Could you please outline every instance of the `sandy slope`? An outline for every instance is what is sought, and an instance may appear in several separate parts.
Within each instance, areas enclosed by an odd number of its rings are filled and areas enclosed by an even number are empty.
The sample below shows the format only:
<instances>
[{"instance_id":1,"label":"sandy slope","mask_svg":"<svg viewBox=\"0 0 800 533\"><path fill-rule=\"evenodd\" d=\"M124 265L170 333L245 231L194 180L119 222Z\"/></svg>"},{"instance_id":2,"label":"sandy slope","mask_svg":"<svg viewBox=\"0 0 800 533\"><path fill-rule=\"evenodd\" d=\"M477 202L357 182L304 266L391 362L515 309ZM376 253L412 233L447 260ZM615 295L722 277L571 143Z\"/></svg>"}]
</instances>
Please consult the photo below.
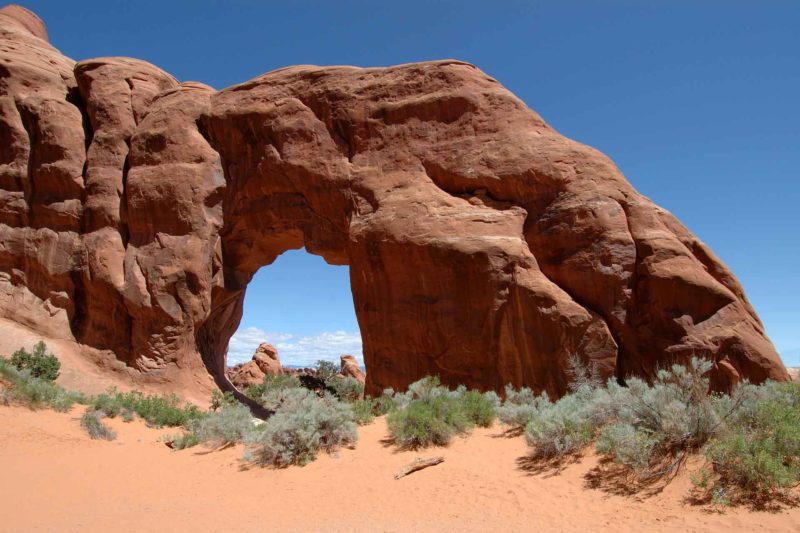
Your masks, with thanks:
<instances>
[{"instance_id":1,"label":"sandy slope","mask_svg":"<svg viewBox=\"0 0 800 533\"><path fill-rule=\"evenodd\" d=\"M521 467L526 450L522 438L502 438L497 429L481 430L443 450L398 453L382 444L386 431L383 419L361 430L361 440L354 450L343 450L335 457L325 456L305 468L273 469L241 469L241 449L171 451L158 440L169 431L149 429L139 422L110 421L119 434L116 442L91 441L78 425L79 409L67 414L0 406L0 531L326 531L678 531L800 531L800 509L771 513L736 510L720 514L682 503L690 485L683 477L655 497L623 496L588 487L586 476L598 463L593 457L567 467L558 474L534 474ZM395 482L392 475L417 456L427 457L442 454L446 462Z\"/></svg>"}]
</instances>

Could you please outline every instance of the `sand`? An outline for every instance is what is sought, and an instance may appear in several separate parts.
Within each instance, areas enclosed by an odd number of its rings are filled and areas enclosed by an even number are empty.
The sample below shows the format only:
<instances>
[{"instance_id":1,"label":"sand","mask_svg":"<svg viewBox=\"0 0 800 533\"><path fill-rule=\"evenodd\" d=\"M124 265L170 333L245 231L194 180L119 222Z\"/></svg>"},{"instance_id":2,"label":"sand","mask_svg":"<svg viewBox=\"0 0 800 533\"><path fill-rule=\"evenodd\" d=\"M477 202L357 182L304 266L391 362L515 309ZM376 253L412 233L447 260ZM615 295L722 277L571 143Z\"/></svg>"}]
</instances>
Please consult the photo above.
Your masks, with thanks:
<instances>
[{"instance_id":1,"label":"sand","mask_svg":"<svg viewBox=\"0 0 800 533\"><path fill-rule=\"evenodd\" d=\"M127 424L118 419L109 423L119 433L116 441L92 441L79 426L80 407L67 414L0 406L0 531L172 531L507 531L800 531L800 508L765 513L736 509L719 512L685 502L691 485L684 474L655 496L613 494L614 489L591 488L586 476L597 470L598 460L591 455L556 472L534 473L525 466L526 447L522 438L502 437L499 428L477 430L468 438L456 440L450 447L414 452L398 452L385 444L386 428L383 418L361 429L358 446L321 458L307 466L280 470L243 467L240 446L218 451L198 448L180 451L169 450L160 439L173 430L154 430L137 421ZM439 456L446 457L442 463L395 481L393 475L417 457Z\"/></svg>"}]
</instances>

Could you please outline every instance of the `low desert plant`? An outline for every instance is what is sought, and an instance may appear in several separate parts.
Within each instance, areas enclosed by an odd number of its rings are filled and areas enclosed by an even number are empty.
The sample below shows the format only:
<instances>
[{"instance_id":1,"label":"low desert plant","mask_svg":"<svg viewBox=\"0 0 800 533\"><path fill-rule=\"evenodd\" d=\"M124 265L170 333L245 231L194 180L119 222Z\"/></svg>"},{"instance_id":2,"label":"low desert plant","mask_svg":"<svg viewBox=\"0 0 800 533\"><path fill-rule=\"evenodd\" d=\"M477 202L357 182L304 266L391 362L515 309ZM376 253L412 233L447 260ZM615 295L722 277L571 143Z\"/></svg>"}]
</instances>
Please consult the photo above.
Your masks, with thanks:
<instances>
[{"instance_id":1,"label":"low desert plant","mask_svg":"<svg viewBox=\"0 0 800 533\"><path fill-rule=\"evenodd\" d=\"M364 390L364 385L356 379L350 376L341 376L335 375L326 381L326 389L342 401L349 402L354 402L358 400L363 396Z\"/></svg>"},{"instance_id":2,"label":"low desert plant","mask_svg":"<svg viewBox=\"0 0 800 533\"><path fill-rule=\"evenodd\" d=\"M314 459L320 451L330 452L341 446L355 443L358 436L352 410L349 405L341 402L328 393L321 397L308 389L285 389L274 414L264 425L264 429L251 435L248 441L250 455L258 464L282 467L290 465L303 465Z\"/></svg>"},{"instance_id":3,"label":"low desert plant","mask_svg":"<svg viewBox=\"0 0 800 533\"><path fill-rule=\"evenodd\" d=\"M29 370L31 377L53 382L58 378L61 364L55 355L48 353L44 342L40 341L33 347L31 353L21 347L11 355L10 363L20 370Z\"/></svg>"},{"instance_id":4,"label":"low desert plant","mask_svg":"<svg viewBox=\"0 0 800 533\"><path fill-rule=\"evenodd\" d=\"M365 398L354 401L350 405L354 418L354 419L358 425L366 425L372 423L374 419L375 400L371 398Z\"/></svg>"},{"instance_id":5,"label":"low desert plant","mask_svg":"<svg viewBox=\"0 0 800 533\"><path fill-rule=\"evenodd\" d=\"M440 396L429 400L415 399L410 401L404 408L393 411L388 415L387 421L389 432L395 445L402 449L414 449L432 446L446 446L456 434L465 433L471 427L471 423L466 416L457 399L446 396Z\"/></svg>"},{"instance_id":6,"label":"low desert plant","mask_svg":"<svg viewBox=\"0 0 800 533\"><path fill-rule=\"evenodd\" d=\"M375 416L382 416L387 414L396 408L396 405L393 397L395 393L391 388L386 388L380 396L372 399L372 411Z\"/></svg>"},{"instance_id":7,"label":"low desert plant","mask_svg":"<svg viewBox=\"0 0 800 533\"><path fill-rule=\"evenodd\" d=\"M708 379L704 376L711 367L711 363L702 359L693 358L688 366L674 365L668 370L659 371L652 386L637 378L628 379L625 388L609 382L607 390L609 402L616 420L606 427L599 436L597 443L598 451L635 470L644 478L661 476L673 471L686 456L687 452L699 450L719 428L724 418L731 414L719 411L723 404L717 402L709 393ZM730 408L729 402L723 402Z\"/></svg>"},{"instance_id":8,"label":"low desert plant","mask_svg":"<svg viewBox=\"0 0 800 533\"><path fill-rule=\"evenodd\" d=\"M192 424L190 432L195 434L198 442L220 447L242 442L254 429L253 417L249 409L241 403L226 405L219 410L207 414Z\"/></svg>"},{"instance_id":9,"label":"low desert plant","mask_svg":"<svg viewBox=\"0 0 800 533\"><path fill-rule=\"evenodd\" d=\"M493 392L482 393L474 390L468 390L462 385L453 390L442 385L437 376L427 376L409 385L407 392L397 393L391 390L386 390L380 400L381 408L388 410L387 422L390 434L396 445L403 449L413 449L431 446L440 446L447 445L455 435L468 433L474 426L489 427L496 418L500 402L499 397Z\"/></svg>"},{"instance_id":10,"label":"low desert plant","mask_svg":"<svg viewBox=\"0 0 800 533\"><path fill-rule=\"evenodd\" d=\"M214 389L212 393L209 407L210 411L216 411L226 406L232 406L239 403L231 391L225 391L224 393L218 389Z\"/></svg>"},{"instance_id":11,"label":"low desert plant","mask_svg":"<svg viewBox=\"0 0 800 533\"><path fill-rule=\"evenodd\" d=\"M100 411L89 409L82 415L80 421L81 425L87 432L92 439L114 440L116 438L116 434L113 430L103 423L102 419L105 415Z\"/></svg>"},{"instance_id":12,"label":"low desert plant","mask_svg":"<svg viewBox=\"0 0 800 533\"><path fill-rule=\"evenodd\" d=\"M326 383L333 378L338 374L338 368L333 362L325 360L318 360L315 365L314 368L316 376L321 380Z\"/></svg>"},{"instance_id":13,"label":"low desert plant","mask_svg":"<svg viewBox=\"0 0 800 533\"><path fill-rule=\"evenodd\" d=\"M539 397L530 415L530 419L525 428L525 438L534 451L534 455L545 458L565 456L579 451L591 442L603 421L595 415L594 393L593 389L585 388L573 394L567 395L555 402L551 402L544 396Z\"/></svg>"},{"instance_id":14,"label":"low desert plant","mask_svg":"<svg viewBox=\"0 0 800 533\"><path fill-rule=\"evenodd\" d=\"M519 391L507 388L506 400L499 410L501 421L516 428L527 419L525 434L536 455L543 457L562 456L579 450L594 440L597 451L635 472L640 482L651 482L673 473L691 453L704 452L711 466L693 475L693 480L716 502L762 502L778 496L783 490L800 482L800 383L771 383L755 386L745 382L738 385L730 395L710 393L707 375L712 363L695 357L687 365L676 365L658 372L652 384L637 378L628 378L625 387L611 380L602 388L588 373L579 374L572 392L555 402L524 389Z\"/></svg>"},{"instance_id":15,"label":"low desert plant","mask_svg":"<svg viewBox=\"0 0 800 533\"><path fill-rule=\"evenodd\" d=\"M267 404L272 402L275 395L287 389L302 387L301 381L294 375L278 375L266 374L260 384L248 386L244 391L245 395L259 403L264 403L266 397Z\"/></svg>"},{"instance_id":16,"label":"low desert plant","mask_svg":"<svg viewBox=\"0 0 800 533\"><path fill-rule=\"evenodd\" d=\"M151 426L156 427L171 427L184 426L192 420L199 419L203 415L196 406L183 403L177 395L147 395L139 391L121 392L111 388L106 392L96 396L90 402L92 408L102 412L112 418L118 416L126 411L134 412Z\"/></svg>"},{"instance_id":17,"label":"low desert plant","mask_svg":"<svg viewBox=\"0 0 800 533\"><path fill-rule=\"evenodd\" d=\"M479 427L490 427L497 417L497 410L500 404L500 400L497 394L491 391L484 393L474 390L469 390L463 392L459 398L460 403L465 415L470 422Z\"/></svg>"},{"instance_id":18,"label":"low desert plant","mask_svg":"<svg viewBox=\"0 0 800 533\"><path fill-rule=\"evenodd\" d=\"M165 443L174 450L181 450L193 447L198 445L201 443L197 434L192 431L187 431L181 434L168 435L164 439Z\"/></svg>"},{"instance_id":19,"label":"low desert plant","mask_svg":"<svg viewBox=\"0 0 800 533\"><path fill-rule=\"evenodd\" d=\"M30 369L20 370L8 360L0 358L0 376L8 385L3 395L9 403L16 402L27 406L32 409L47 407L64 412L69 411L75 403L82 403L86 402L84 394L68 391L51 381L32 376Z\"/></svg>"},{"instance_id":20,"label":"low desert plant","mask_svg":"<svg viewBox=\"0 0 800 533\"><path fill-rule=\"evenodd\" d=\"M704 471L697 484L706 490L713 500L720 503L749 502L759 504L780 495L784 489L800 483L800 383L768 383L746 395L742 406L710 441L705 452L713 467L713 475Z\"/></svg>"},{"instance_id":21,"label":"low desert plant","mask_svg":"<svg viewBox=\"0 0 800 533\"><path fill-rule=\"evenodd\" d=\"M510 431L515 432L522 432L531 420L538 408L537 403L547 399L546 397L536 396L532 389L525 387L519 389L515 389L510 385L505 386L505 399L502 404L497 410L498 418L503 425L507 426Z\"/></svg>"}]
</instances>

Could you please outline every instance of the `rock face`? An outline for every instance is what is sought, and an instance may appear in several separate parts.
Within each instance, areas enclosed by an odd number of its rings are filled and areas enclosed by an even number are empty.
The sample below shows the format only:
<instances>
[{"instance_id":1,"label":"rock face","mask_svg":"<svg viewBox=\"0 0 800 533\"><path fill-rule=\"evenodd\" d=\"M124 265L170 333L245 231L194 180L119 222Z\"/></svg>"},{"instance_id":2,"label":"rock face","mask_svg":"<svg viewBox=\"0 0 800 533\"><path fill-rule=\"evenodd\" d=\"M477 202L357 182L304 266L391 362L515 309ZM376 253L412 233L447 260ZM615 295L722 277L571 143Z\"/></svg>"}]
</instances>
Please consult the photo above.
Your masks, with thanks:
<instances>
[{"instance_id":1,"label":"rock face","mask_svg":"<svg viewBox=\"0 0 800 533\"><path fill-rule=\"evenodd\" d=\"M359 365L357 359L352 355L346 354L341 356L340 361L340 374L345 377L350 377L354 378L364 385L366 378Z\"/></svg>"},{"instance_id":2,"label":"rock face","mask_svg":"<svg viewBox=\"0 0 800 533\"><path fill-rule=\"evenodd\" d=\"M262 343L257 348L251 360L251 361L237 365L227 370L227 375L231 383L235 386L240 389L253 385L261 383L266 375L278 375L283 373L277 349L269 343Z\"/></svg>"},{"instance_id":3,"label":"rock face","mask_svg":"<svg viewBox=\"0 0 800 533\"><path fill-rule=\"evenodd\" d=\"M452 60L378 68L299 66L278 70L219 92L199 83L181 83L155 66L130 58L101 58L74 63L48 44L43 23L29 11L13 6L0 9L0 315L45 334L67 338L109 352L135 372L169 383L181 376L213 376L222 387L231 387L225 375L226 344L240 321L245 288L255 272L287 250L303 247L333 264L349 265L355 308L363 337L368 393L404 386L425 374L438 374L443 382L497 390L509 382L559 394L567 389L567 359L574 353L607 376L652 376L659 367L697 355L714 360L713 383L722 388L742 378L787 380L788 375L734 275L672 215L636 192L606 156L560 135L494 79L468 64Z\"/></svg>"}]
</instances>

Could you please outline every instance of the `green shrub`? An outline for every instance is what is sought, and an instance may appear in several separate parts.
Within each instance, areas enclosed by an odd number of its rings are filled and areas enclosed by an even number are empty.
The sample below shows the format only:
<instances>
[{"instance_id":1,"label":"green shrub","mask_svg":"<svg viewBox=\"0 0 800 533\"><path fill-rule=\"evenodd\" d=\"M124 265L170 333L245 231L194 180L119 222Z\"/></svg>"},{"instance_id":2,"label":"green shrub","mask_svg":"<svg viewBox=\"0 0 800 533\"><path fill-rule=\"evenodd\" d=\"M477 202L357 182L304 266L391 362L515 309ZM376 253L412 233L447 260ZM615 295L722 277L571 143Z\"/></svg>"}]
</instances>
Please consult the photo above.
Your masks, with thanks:
<instances>
[{"instance_id":1,"label":"green shrub","mask_svg":"<svg viewBox=\"0 0 800 533\"><path fill-rule=\"evenodd\" d=\"M81 425L87 432L92 439L114 440L116 437L116 433L110 428L102 422L104 414L99 411L88 409L82 416L80 420Z\"/></svg>"},{"instance_id":2,"label":"green shrub","mask_svg":"<svg viewBox=\"0 0 800 533\"><path fill-rule=\"evenodd\" d=\"M351 409L353 413L354 419L358 425L366 425L372 423L374 419L375 400L369 398L365 398L354 401L350 405Z\"/></svg>"},{"instance_id":3,"label":"green shrub","mask_svg":"<svg viewBox=\"0 0 800 533\"><path fill-rule=\"evenodd\" d=\"M712 463L717 478L711 482L710 476L705 475L699 485L706 489L715 501L726 503L747 501L759 503L776 496L784 489L796 485L800 480L800 383L769 383L759 388L756 395L749 394L741 409L710 443L706 450L706 455Z\"/></svg>"},{"instance_id":4,"label":"green shrub","mask_svg":"<svg viewBox=\"0 0 800 533\"><path fill-rule=\"evenodd\" d=\"M196 406L189 404L183 404L182 400L175 394L165 395L143 395L139 393L135 398L132 410L151 425L157 427L170 426L168 427L184 426L190 421L199 418L202 414Z\"/></svg>"},{"instance_id":5,"label":"green shrub","mask_svg":"<svg viewBox=\"0 0 800 533\"><path fill-rule=\"evenodd\" d=\"M0 375L11 387L3 393L9 403L13 401L23 404L32 409L47 407L63 412L69 411L75 403L82 403L86 401L85 397L80 393L68 391L51 381L38 378L32 376L30 369L20 370L9 361L4 359L0 358Z\"/></svg>"},{"instance_id":6,"label":"green shrub","mask_svg":"<svg viewBox=\"0 0 800 533\"><path fill-rule=\"evenodd\" d=\"M239 403L231 391L222 392L221 390L215 388L212 393L209 410L216 411L226 406L232 406Z\"/></svg>"},{"instance_id":7,"label":"green shrub","mask_svg":"<svg viewBox=\"0 0 800 533\"><path fill-rule=\"evenodd\" d=\"M120 415L125 408L131 409L129 405L124 405L122 399L123 393L118 392L115 388L110 388L108 391L95 396L90 401L90 405L93 410L101 412L106 416L113 418Z\"/></svg>"},{"instance_id":8,"label":"green shrub","mask_svg":"<svg viewBox=\"0 0 800 533\"><path fill-rule=\"evenodd\" d=\"M180 450L190 448L199 445L200 441L198 435L192 431L188 431L180 434L166 436L164 440L169 447L175 450Z\"/></svg>"},{"instance_id":9,"label":"green shrub","mask_svg":"<svg viewBox=\"0 0 800 533\"><path fill-rule=\"evenodd\" d=\"M13 353L10 361L13 366L20 370L28 370L32 377L41 379L47 381L55 381L58 377L61 364L55 355L47 353L45 342L39 341L33 348L32 352L28 352L23 347Z\"/></svg>"},{"instance_id":10,"label":"green shrub","mask_svg":"<svg viewBox=\"0 0 800 533\"><path fill-rule=\"evenodd\" d=\"M492 392L483 393L474 390L470 390L464 392L459 399L465 415L470 422L475 425L481 427L490 427L497 417L497 412L500 402L499 398L496 393Z\"/></svg>"},{"instance_id":11,"label":"green shrub","mask_svg":"<svg viewBox=\"0 0 800 533\"><path fill-rule=\"evenodd\" d=\"M177 395L146 395L138 391L124 393L112 388L108 392L95 396L90 403L92 408L102 412L112 418L120 415L125 411L130 411L135 413L153 427L162 427L167 426L171 427L184 426L191 421L199 418L203 415L196 406L189 404L184 404Z\"/></svg>"},{"instance_id":12,"label":"green shrub","mask_svg":"<svg viewBox=\"0 0 800 533\"><path fill-rule=\"evenodd\" d=\"M381 416L385 415L397 407L393 398L395 392L390 388L383 390L382 396L372 399L372 411L375 416Z\"/></svg>"},{"instance_id":13,"label":"green shrub","mask_svg":"<svg viewBox=\"0 0 800 533\"><path fill-rule=\"evenodd\" d=\"M324 360L318 360L315 365L314 369L317 377L325 383L337 376L339 370L337 366L332 362Z\"/></svg>"},{"instance_id":14,"label":"green shrub","mask_svg":"<svg viewBox=\"0 0 800 533\"><path fill-rule=\"evenodd\" d=\"M431 403L417 400L409 403L404 409L391 412L388 416L387 421L389 432L395 444L402 449L413 449L435 445L441 446L448 445L456 431L440 417Z\"/></svg>"},{"instance_id":15,"label":"green shrub","mask_svg":"<svg viewBox=\"0 0 800 533\"><path fill-rule=\"evenodd\" d=\"M354 443L358 436L352 410L349 405L340 402L329 393L320 398L314 392L304 389L288 389L284 391L274 415L265 423L262 431L251 433L248 443L252 457L258 464L282 467L295 464L303 465L314 459L320 451L330 452L341 446Z\"/></svg>"},{"instance_id":16,"label":"green shrub","mask_svg":"<svg viewBox=\"0 0 800 533\"><path fill-rule=\"evenodd\" d=\"M404 408L393 411L388 415L387 422L390 435L395 444L402 449L414 449L432 446L443 446L448 444L454 435L465 433L474 425L467 416L458 398L445 395L425 396L429 399L413 399Z\"/></svg>"},{"instance_id":17,"label":"green shrub","mask_svg":"<svg viewBox=\"0 0 800 533\"><path fill-rule=\"evenodd\" d=\"M437 376L427 376L409 385L407 393L397 393L390 389L385 390L383 395L376 401L377 407L381 412L389 412L387 422L390 434L396 445L403 449L413 449L437 445L447 445L454 435L465 433L477 425L484 427L490 426L497 416L497 411L500 406L500 398L493 392L468 391L462 384L454 390L444 387Z\"/></svg>"}]
</instances>

